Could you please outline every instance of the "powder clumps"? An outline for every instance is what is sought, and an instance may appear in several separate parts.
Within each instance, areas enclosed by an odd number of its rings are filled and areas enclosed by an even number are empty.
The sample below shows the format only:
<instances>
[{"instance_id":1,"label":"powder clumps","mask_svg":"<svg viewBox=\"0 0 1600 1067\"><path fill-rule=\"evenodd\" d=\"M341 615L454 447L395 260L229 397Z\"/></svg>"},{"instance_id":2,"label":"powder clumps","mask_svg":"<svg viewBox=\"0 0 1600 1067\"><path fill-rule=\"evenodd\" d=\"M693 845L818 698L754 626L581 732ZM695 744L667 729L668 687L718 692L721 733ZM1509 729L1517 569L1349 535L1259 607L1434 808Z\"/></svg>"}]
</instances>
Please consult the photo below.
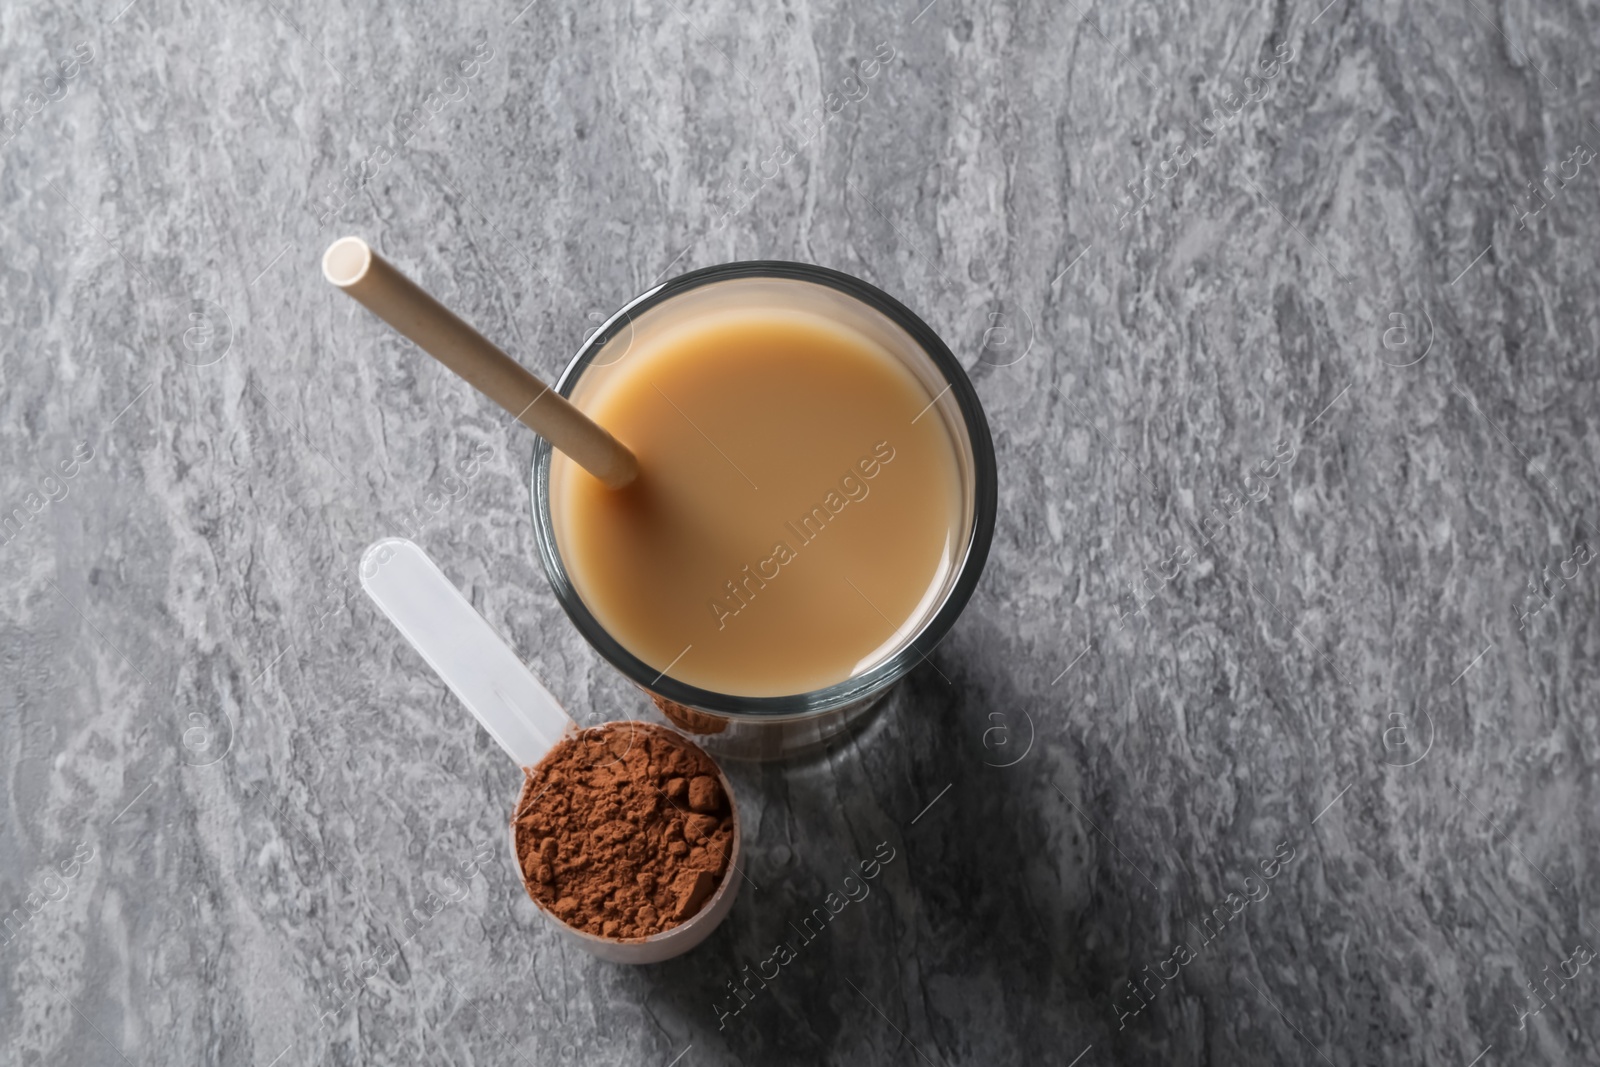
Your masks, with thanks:
<instances>
[{"instance_id":1,"label":"powder clumps","mask_svg":"<svg viewBox=\"0 0 1600 1067\"><path fill-rule=\"evenodd\" d=\"M733 845L734 817L714 764L704 752L665 728L637 722L619 722L588 729L559 742L526 776L514 823L516 845L526 887L533 898L568 926L614 940L644 938L671 928L695 914L726 877Z\"/></svg>"}]
</instances>

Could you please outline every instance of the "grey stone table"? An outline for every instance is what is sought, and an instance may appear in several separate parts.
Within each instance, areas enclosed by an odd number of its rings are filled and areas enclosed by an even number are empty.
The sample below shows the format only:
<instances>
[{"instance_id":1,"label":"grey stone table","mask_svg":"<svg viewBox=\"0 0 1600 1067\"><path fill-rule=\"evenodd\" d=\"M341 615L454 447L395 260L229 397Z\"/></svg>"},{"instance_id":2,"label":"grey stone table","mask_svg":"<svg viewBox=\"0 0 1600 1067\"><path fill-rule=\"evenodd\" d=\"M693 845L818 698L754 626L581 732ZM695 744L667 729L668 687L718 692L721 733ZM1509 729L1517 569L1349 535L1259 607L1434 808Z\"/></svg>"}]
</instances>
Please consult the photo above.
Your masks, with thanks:
<instances>
[{"instance_id":1,"label":"grey stone table","mask_svg":"<svg viewBox=\"0 0 1600 1067\"><path fill-rule=\"evenodd\" d=\"M1066 4L462 1L421 8L65 0L0 10L0 379L0 765L0 1061L9 1064L1337 1064L1567 1064L1599 1060L1597 691L1600 183L1600 10L1568 2ZM359 232L543 373L553 375L602 316L660 278L724 260L785 257L841 268L897 294L951 341L988 409L999 455L1001 512L986 575L959 626L864 733L805 763L732 767L748 816L750 882L727 924L691 956L625 970L570 952L532 910L500 849L518 774L358 591L354 560L379 535L412 535L574 706L636 716L642 699L570 631L534 558L526 501L529 436L319 279L321 248ZM765 982L747 982L853 864L892 854L875 884Z\"/></svg>"}]
</instances>

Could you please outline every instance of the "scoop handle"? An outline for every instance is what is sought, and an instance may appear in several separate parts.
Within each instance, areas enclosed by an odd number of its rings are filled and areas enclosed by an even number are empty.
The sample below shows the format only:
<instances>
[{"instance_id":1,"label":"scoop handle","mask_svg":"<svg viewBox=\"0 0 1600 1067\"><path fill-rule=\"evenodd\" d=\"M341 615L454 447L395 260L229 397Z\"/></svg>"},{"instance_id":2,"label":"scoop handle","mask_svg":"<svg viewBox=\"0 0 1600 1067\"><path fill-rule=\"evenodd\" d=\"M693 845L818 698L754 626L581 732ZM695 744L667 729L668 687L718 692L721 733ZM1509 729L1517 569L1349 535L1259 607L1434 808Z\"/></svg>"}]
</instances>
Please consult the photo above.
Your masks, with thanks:
<instances>
[{"instance_id":1,"label":"scoop handle","mask_svg":"<svg viewBox=\"0 0 1600 1067\"><path fill-rule=\"evenodd\" d=\"M373 543L364 552L359 569L362 588L507 754L521 766L533 767L565 733L577 728L560 704L420 547L402 538L386 538Z\"/></svg>"}]
</instances>

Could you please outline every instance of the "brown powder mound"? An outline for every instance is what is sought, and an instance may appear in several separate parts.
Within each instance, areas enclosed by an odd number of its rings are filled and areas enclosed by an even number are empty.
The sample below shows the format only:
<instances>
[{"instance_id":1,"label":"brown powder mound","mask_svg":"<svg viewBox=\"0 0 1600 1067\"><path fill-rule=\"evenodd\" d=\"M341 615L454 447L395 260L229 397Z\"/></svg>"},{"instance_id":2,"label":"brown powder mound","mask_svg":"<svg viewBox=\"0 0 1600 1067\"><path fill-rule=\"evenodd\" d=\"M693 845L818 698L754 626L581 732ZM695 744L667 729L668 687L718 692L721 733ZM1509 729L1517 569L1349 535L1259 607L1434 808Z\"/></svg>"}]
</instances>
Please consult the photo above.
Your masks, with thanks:
<instances>
[{"instance_id":1,"label":"brown powder mound","mask_svg":"<svg viewBox=\"0 0 1600 1067\"><path fill-rule=\"evenodd\" d=\"M595 935L618 939L643 938L671 928L696 913L726 877L732 846L734 815L713 762L704 752L665 728L638 722L620 722L592 728L560 741L526 777L514 822L516 846L529 895L569 926Z\"/></svg>"}]
</instances>

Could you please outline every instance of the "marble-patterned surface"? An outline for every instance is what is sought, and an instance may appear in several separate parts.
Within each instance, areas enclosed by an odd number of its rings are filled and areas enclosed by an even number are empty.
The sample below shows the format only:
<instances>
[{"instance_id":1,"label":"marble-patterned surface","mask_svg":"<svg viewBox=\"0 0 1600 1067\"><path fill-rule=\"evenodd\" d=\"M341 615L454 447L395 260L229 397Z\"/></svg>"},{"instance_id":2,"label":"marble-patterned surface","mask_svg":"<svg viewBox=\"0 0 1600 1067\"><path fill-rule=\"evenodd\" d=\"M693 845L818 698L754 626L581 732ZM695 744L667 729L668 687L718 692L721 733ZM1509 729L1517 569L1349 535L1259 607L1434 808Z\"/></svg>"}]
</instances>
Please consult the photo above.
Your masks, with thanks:
<instances>
[{"instance_id":1,"label":"marble-patterned surface","mask_svg":"<svg viewBox=\"0 0 1600 1067\"><path fill-rule=\"evenodd\" d=\"M465 1L414 7L63 0L0 7L0 520L0 916L0 1061L13 1064L1237 1064L1574 1064L1600 1061L1597 774L1597 489L1600 10L1575 2L1066 4ZM319 280L319 251L340 232L361 233L539 371L552 375L601 316L660 277L720 261L765 257L816 261L872 280L920 311L969 365L998 443L1002 506L987 575L959 626L866 734L806 764L731 767L749 818L751 886L710 942L676 963L629 970L573 954L536 918L501 851L518 775L358 592L353 561L373 538L409 530L575 707L639 715L642 701L569 630L534 559L526 504L527 434ZM746 1003L730 993L862 857L893 852L876 885Z\"/></svg>"}]
</instances>

